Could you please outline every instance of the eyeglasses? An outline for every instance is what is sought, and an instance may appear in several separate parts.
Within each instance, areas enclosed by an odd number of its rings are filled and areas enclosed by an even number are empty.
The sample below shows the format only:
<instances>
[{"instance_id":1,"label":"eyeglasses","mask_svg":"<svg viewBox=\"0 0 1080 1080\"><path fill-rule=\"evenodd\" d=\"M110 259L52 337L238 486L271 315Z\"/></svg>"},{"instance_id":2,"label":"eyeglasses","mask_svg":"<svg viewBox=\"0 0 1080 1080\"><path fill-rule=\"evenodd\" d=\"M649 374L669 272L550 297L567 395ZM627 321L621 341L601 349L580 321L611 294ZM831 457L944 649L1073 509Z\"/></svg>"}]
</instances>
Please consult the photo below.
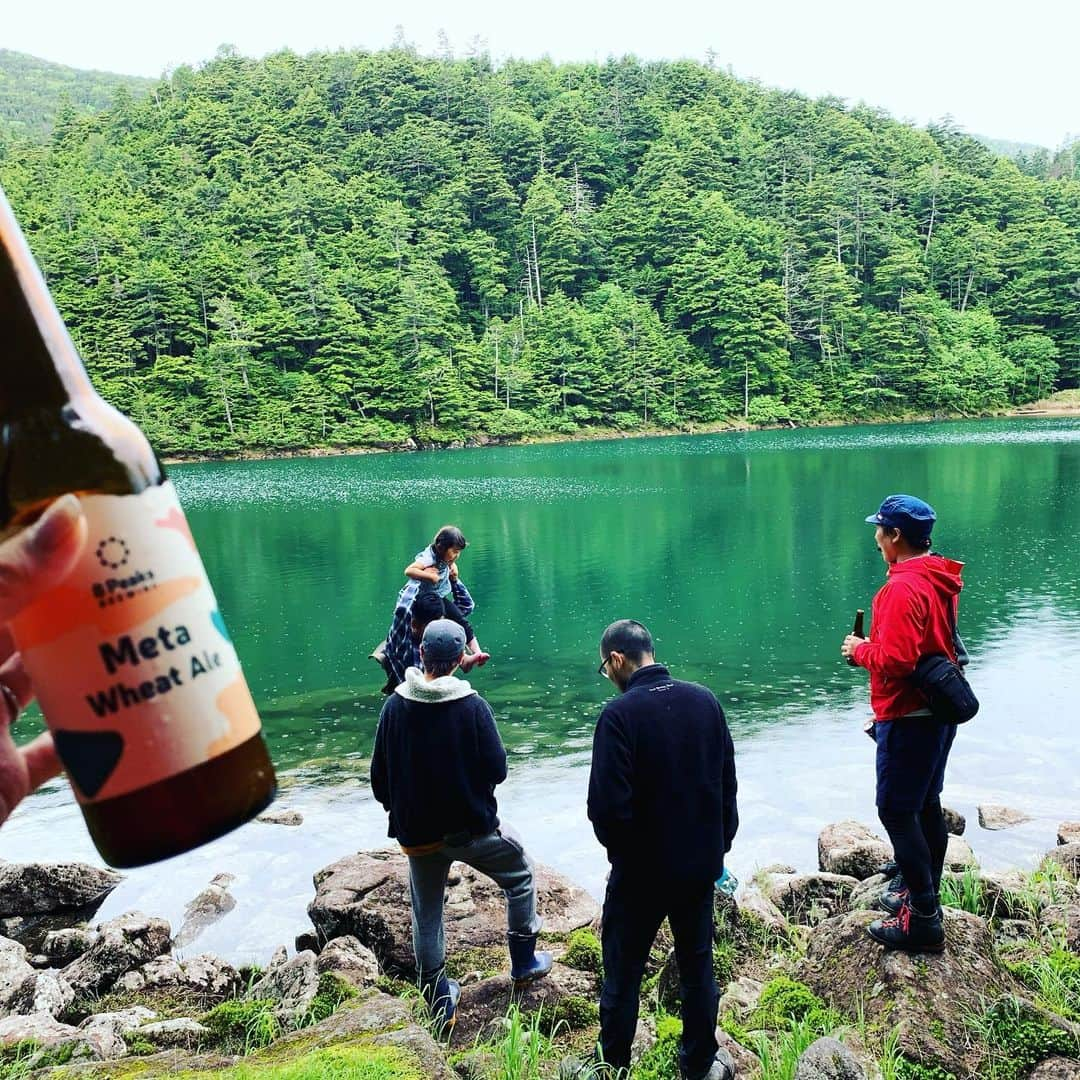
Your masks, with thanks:
<instances>
[{"instance_id":1,"label":"eyeglasses","mask_svg":"<svg viewBox=\"0 0 1080 1080\"><path fill-rule=\"evenodd\" d=\"M606 669L611 659L610 655L602 661L597 670L597 674L610 679L610 676Z\"/></svg>"}]
</instances>

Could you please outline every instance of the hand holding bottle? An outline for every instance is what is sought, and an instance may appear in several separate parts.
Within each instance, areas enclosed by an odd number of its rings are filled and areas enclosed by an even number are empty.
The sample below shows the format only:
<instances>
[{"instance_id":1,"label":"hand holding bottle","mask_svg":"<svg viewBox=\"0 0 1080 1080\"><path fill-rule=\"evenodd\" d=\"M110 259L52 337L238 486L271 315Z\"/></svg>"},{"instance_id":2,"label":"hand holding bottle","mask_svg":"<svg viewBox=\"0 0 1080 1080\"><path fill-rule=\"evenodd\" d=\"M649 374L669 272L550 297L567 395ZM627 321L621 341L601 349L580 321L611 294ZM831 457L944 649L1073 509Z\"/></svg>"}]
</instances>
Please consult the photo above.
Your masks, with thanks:
<instances>
[{"instance_id":1,"label":"hand holding bottle","mask_svg":"<svg viewBox=\"0 0 1080 1080\"><path fill-rule=\"evenodd\" d=\"M23 747L16 747L9 730L17 715L33 698L33 690L7 625L10 619L71 569L86 542L87 528L80 504L74 496L65 496L55 502L36 524L0 545L0 713L0 823L4 822L21 800L47 780L59 774L62 768L49 733L43 734Z\"/></svg>"}]
</instances>

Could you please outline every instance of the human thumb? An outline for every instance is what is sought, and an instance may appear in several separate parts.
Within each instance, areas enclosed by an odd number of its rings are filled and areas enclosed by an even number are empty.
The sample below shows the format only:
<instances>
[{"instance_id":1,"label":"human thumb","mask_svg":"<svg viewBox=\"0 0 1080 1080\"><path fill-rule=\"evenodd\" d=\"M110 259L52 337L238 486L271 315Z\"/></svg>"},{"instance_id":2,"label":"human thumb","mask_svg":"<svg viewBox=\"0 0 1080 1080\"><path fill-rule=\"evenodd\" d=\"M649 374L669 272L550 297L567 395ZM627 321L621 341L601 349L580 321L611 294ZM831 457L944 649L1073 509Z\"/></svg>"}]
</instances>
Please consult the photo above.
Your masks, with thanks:
<instances>
[{"instance_id":1,"label":"human thumb","mask_svg":"<svg viewBox=\"0 0 1080 1080\"><path fill-rule=\"evenodd\" d=\"M73 566L86 540L87 528L81 505L75 496L68 494L57 499L36 523L0 545L0 623L6 623L39 594L62 579Z\"/></svg>"}]
</instances>

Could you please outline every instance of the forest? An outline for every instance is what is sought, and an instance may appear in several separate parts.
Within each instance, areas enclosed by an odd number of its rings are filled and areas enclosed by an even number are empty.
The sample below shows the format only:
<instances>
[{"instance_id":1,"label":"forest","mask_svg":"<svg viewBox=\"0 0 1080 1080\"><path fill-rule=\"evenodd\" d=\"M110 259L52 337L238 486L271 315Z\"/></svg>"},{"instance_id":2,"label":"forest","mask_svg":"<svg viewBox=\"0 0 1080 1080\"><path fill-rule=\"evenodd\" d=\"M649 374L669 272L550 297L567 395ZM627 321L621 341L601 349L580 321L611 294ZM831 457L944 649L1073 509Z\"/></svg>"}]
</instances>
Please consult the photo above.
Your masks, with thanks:
<instances>
[{"instance_id":1,"label":"forest","mask_svg":"<svg viewBox=\"0 0 1080 1080\"><path fill-rule=\"evenodd\" d=\"M797 423L990 413L1080 384L1080 154L1010 161L945 122L920 130L877 109L769 89L708 64L620 59L578 64L492 60L484 51L427 58L401 42L382 52L279 53L253 61L226 47L201 68L180 67L139 95L122 85L99 111L60 110L47 137L0 139L0 177L97 388L141 425L161 452L179 455L309 448L434 445L604 430L695 430L720 423Z\"/></svg>"}]
</instances>

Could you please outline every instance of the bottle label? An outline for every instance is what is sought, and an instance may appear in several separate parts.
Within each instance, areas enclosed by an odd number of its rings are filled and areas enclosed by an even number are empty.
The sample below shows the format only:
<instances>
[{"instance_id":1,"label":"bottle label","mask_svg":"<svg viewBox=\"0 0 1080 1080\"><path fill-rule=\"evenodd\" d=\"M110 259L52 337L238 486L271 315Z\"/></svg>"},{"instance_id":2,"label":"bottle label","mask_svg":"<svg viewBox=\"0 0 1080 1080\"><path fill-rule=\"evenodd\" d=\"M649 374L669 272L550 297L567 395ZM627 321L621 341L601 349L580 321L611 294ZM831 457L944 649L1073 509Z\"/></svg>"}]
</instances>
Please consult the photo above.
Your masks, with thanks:
<instances>
[{"instance_id":1,"label":"bottle label","mask_svg":"<svg viewBox=\"0 0 1080 1080\"><path fill-rule=\"evenodd\" d=\"M12 621L15 638L59 754L81 804L119 797L193 768L245 742L260 730L260 721L173 485L167 482L132 496L91 495L80 498L89 524L88 544L73 571Z\"/></svg>"}]
</instances>

